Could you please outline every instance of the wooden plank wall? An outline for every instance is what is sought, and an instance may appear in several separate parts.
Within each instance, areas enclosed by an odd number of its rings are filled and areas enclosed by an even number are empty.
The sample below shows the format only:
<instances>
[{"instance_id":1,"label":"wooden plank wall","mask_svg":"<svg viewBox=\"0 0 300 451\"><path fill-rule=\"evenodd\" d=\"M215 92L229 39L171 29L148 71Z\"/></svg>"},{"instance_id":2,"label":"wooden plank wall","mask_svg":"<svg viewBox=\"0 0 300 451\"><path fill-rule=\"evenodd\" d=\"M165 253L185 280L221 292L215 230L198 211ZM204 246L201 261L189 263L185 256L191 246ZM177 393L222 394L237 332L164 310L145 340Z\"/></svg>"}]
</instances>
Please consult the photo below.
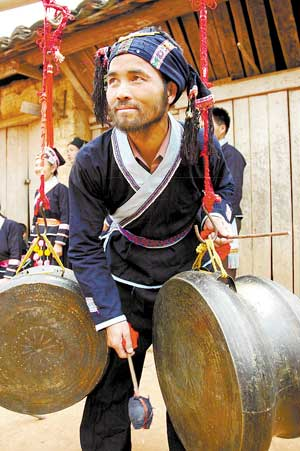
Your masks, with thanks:
<instances>
[{"instance_id":1,"label":"wooden plank wall","mask_svg":"<svg viewBox=\"0 0 300 451\"><path fill-rule=\"evenodd\" d=\"M244 182L242 206L244 216L241 233L255 233L286 230L290 232L290 236L282 237L249 239L240 241L241 259L239 274L253 274L263 277L272 278L300 296L300 187L299 183L300 175L300 89L284 89L279 91L256 95L248 95L242 98L225 99L215 104L224 108L230 113L232 124L228 135L229 142L236 146L243 154L247 162L244 177ZM184 115L184 109L181 104L176 116L182 119Z\"/></svg>"},{"instance_id":2,"label":"wooden plank wall","mask_svg":"<svg viewBox=\"0 0 300 451\"><path fill-rule=\"evenodd\" d=\"M29 196L28 200L29 208L28 207L29 213L29 222L31 226L33 216L34 206L34 199L35 193L38 188L40 184L40 178L34 174L34 166L36 157L40 152L40 140L41 140L40 136L41 132L40 127L40 121L28 125L28 140L29 144L28 157L28 177L30 181L29 190Z\"/></svg>"},{"instance_id":3,"label":"wooden plank wall","mask_svg":"<svg viewBox=\"0 0 300 451\"><path fill-rule=\"evenodd\" d=\"M300 115L300 90L292 90L288 94L290 117L290 138L291 136L290 144L292 167L291 165L292 185L292 200L293 222L293 259L294 287L295 293L300 294L300 219L299 221L300 213L300 182L299 184L300 176L300 123L299 119Z\"/></svg>"},{"instance_id":4,"label":"wooden plank wall","mask_svg":"<svg viewBox=\"0 0 300 451\"><path fill-rule=\"evenodd\" d=\"M19 126L6 129L0 130L0 171L1 175L0 196L0 200L4 214L11 219L27 224L28 219L27 212L27 195L28 189L25 181L28 176L28 137L27 126Z\"/></svg>"},{"instance_id":5,"label":"wooden plank wall","mask_svg":"<svg viewBox=\"0 0 300 451\"><path fill-rule=\"evenodd\" d=\"M36 154L39 152L40 140L40 124L36 122L28 125L0 129L0 202L3 213L8 217L29 226L32 220L34 195L35 191L39 185L39 179L34 173L34 163Z\"/></svg>"},{"instance_id":6,"label":"wooden plank wall","mask_svg":"<svg viewBox=\"0 0 300 451\"><path fill-rule=\"evenodd\" d=\"M251 273L256 275L273 279L299 294L299 289L295 284L299 277L299 266L297 271L295 266L297 262L294 257L293 236L293 226L300 222L300 218L294 217L294 224L292 216L292 206L291 173L292 161L290 155L290 141L295 138L290 133L289 126L288 95L287 91L268 94L233 100L231 110L233 139L229 139L244 155L247 161L244 184L242 205L244 216L241 233L258 233L268 231L276 231L287 230L291 232L290 236L277 238L259 238L252 240L245 240L240 242L241 254L241 263L239 274ZM230 112L227 101L219 104Z\"/></svg>"}]
</instances>

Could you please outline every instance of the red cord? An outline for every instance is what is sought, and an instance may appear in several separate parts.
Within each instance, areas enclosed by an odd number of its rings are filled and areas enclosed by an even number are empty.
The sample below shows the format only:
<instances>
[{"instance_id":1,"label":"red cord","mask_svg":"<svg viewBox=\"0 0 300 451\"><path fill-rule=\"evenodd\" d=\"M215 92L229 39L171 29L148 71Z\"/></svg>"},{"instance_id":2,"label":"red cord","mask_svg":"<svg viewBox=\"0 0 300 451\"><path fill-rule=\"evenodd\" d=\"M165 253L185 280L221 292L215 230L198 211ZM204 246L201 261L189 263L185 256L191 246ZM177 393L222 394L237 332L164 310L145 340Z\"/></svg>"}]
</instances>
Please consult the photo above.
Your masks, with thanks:
<instances>
[{"instance_id":1,"label":"red cord","mask_svg":"<svg viewBox=\"0 0 300 451\"><path fill-rule=\"evenodd\" d=\"M38 215L41 206L46 210L50 209L50 204L45 192L45 184L43 166L44 168L45 146L53 147L54 143L53 114L53 86L54 64L58 73L59 68L59 63L62 62L61 57L60 50L62 33L67 24L68 20L73 20L70 10L64 6L57 5L54 0L42 0L45 11L45 15L43 28L37 30L38 39L36 44L41 48L43 55L43 68L42 91L39 93L41 105L41 159L42 173L40 177L39 197L35 207L35 215ZM60 20L57 28L53 30L51 24L47 18L47 13L50 9L54 9L54 18Z\"/></svg>"}]
</instances>

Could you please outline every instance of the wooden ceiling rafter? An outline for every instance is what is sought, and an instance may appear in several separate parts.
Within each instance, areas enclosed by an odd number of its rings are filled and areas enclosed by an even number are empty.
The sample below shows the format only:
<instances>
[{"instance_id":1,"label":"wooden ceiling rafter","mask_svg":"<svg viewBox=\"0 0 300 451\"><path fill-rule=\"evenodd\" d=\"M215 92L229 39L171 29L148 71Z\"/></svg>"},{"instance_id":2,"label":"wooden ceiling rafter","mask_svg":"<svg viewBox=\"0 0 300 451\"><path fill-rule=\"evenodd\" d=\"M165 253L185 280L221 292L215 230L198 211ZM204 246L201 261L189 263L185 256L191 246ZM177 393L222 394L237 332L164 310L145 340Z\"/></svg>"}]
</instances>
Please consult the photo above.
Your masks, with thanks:
<instances>
[{"instance_id":1,"label":"wooden ceiling rafter","mask_svg":"<svg viewBox=\"0 0 300 451\"><path fill-rule=\"evenodd\" d=\"M220 79L227 78L229 74L225 60L219 40L212 14L212 11L208 10L208 25L207 30L208 46L211 62L215 72L216 78Z\"/></svg>"},{"instance_id":2,"label":"wooden ceiling rafter","mask_svg":"<svg viewBox=\"0 0 300 451\"><path fill-rule=\"evenodd\" d=\"M165 0L161 1L152 1L147 3L143 3L134 9L123 14L119 15L115 15L109 20L104 21L83 30L75 32L70 35L66 34L63 38L61 52L65 56L93 46L96 41L99 46L103 46L111 44L119 37L143 27L160 23L162 17L167 20L187 14L192 11L190 2L186 0ZM22 56L25 61L31 64L36 64L41 58L40 50L35 48L24 52Z\"/></svg>"},{"instance_id":3,"label":"wooden ceiling rafter","mask_svg":"<svg viewBox=\"0 0 300 451\"><path fill-rule=\"evenodd\" d=\"M218 6L212 13L213 18L216 26L222 51L226 61L229 74L232 79L242 78L244 75L244 71L241 62L239 52L237 46L237 42L233 30L229 13L227 8L227 4L223 3Z\"/></svg>"},{"instance_id":4,"label":"wooden ceiling rafter","mask_svg":"<svg viewBox=\"0 0 300 451\"><path fill-rule=\"evenodd\" d=\"M0 79L6 78L17 74L21 74L34 79L40 80L42 79L42 75L41 71L37 68L35 66L24 63L22 63L18 61L13 60L8 63L9 64L4 65L0 65Z\"/></svg>"},{"instance_id":5,"label":"wooden ceiling rafter","mask_svg":"<svg viewBox=\"0 0 300 451\"><path fill-rule=\"evenodd\" d=\"M181 47L188 63L194 67L196 63L195 62L193 56L187 43L184 35L180 26L179 22L177 18L175 18L168 21L172 35L175 40Z\"/></svg>"},{"instance_id":6,"label":"wooden ceiling rafter","mask_svg":"<svg viewBox=\"0 0 300 451\"><path fill-rule=\"evenodd\" d=\"M269 0L277 32L281 46L285 62L288 68L296 67L300 65L300 50L298 33L292 7L291 0L285 0L283 3L282 0Z\"/></svg>"},{"instance_id":7,"label":"wooden ceiling rafter","mask_svg":"<svg viewBox=\"0 0 300 451\"><path fill-rule=\"evenodd\" d=\"M300 66L300 48L297 28L300 17L296 16L292 4L293 0L286 0L283 5L282 0L218 0L218 8L214 10L208 9L208 42L209 80L218 83L232 79L239 79L245 76L252 76ZM89 2L82 8L77 21L68 25L62 44L62 52L67 61L74 85L81 87L84 101L90 109L90 101L86 96L92 90L94 70L94 56L97 48L111 44L121 36L146 26L159 25L167 32L172 35L182 48L189 63L199 70L200 59L199 42L199 26L197 13L192 10L191 0L124 0L119 2L112 1L94 14L90 14ZM42 56L40 50L34 44L34 30L32 36L22 39L14 39L12 47L5 51L0 52L0 80L16 74L23 74L34 79L41 79L40 67ZM275 52L280 52L280 59L276 56Z\"/></svg>"},{"instance_id":8,"label":"wooden ceiling rafter","mask_svg":"<svg viewBox=\"0 0 300 451\"><path fill-rule=\"evenodd\" d=\"M90 56L86 50L70 55L68 59L68 63L70 68L75 75L76 73L76 77L83 87L86 92L92 92L93 87L93 83L94 71L95 67L93 59L90 58Z\"/></svg>"},{"instance_id":9,"label":"wooden ceiling rafter","mask_svg":"<svg viewBox=\"0 0 300 451\"><path fill-rule=\"evenodd\" d=\"M194 14L189 14L182 17L182 21L185 28L187 37L196 66L196 68L199 72L200 66L200 48L199 44L200 40L199 35L199 27L196 18Z\"/></svg>"},{"instance_id":10,"label":"wooden ceiling rafter","mask_svg":"<svg viewBox=\"0 0 300 451\"><path fill-rule=\"evenodd\" d=\"M93 103L90 95L85 89L80 82L77 77L72 70L69 65L65 60L61 65L60 68L61 73L68 79L74 88L74 89L82 99L84 103L87 107L89 111L93 112Z\"/></svg>"},{"instance_id":11,"label":"wooden ceiling rafter","mask_svg":"<svg viewBox=\"0 0 300 451\"><path fill-rule=\"evenodd\" d=\"M248 31L241 3L241 0L230 0L230 7L239 44L240 42L240 47L244 68L247 76L251 76L258 75L260 72L256 65L254 55L252 49Z\"/></svg>"},{"instance_id":12,"label":"wooden ceiling rafter","mask_svg":"<svg viewBox=\"0 0 300 451\"><path fill-rule=\"evenodd\" d=\"M266 9L264 4L264 0L246 0L246 4L249 17L256 47L259 60L260 68L263 73L272 72L276 70L275 58L271 39L269 26L267 18Z\"/></svg>"},{"instance_id":13,"label":"wooden ceiling rafter","mask_svg":"<svg viewBox=\"0 0 300 451\"><path fill-rule=\"evenodd\" d=\"M119 37L143 27L161 23L162 16L165 21L191 13L192 11L191 3L187 0L126 0L127 6L131 1L135 8L134 10L127 9L125 13L119 15L117 10L110 20L111 15L103 21L82 30L69 34L65 34L62 44L62 53L66 56L72 53L91 47L97 42L99 46L103 46L111 44ZM41 57L39 49L34 48L24 52L22 58L27 62L31 64L40 64ZM12 58L12 52L10 49L9 53L4 52L3 60ZM217 0L219 4L228 0ZM99 40L96 38L99 34Z\"/></svg>"},{"instance_id":14,"label":"wooden ceiling rafter","mask_svg":"<svg viewBox=\"0 0 300 451\"><path fill-rule=\"evenodd\" d=\"M167 22L164 22L157 25L164 31L169 34L171 34L171 32Z\"/></svg>"}]
</instances>

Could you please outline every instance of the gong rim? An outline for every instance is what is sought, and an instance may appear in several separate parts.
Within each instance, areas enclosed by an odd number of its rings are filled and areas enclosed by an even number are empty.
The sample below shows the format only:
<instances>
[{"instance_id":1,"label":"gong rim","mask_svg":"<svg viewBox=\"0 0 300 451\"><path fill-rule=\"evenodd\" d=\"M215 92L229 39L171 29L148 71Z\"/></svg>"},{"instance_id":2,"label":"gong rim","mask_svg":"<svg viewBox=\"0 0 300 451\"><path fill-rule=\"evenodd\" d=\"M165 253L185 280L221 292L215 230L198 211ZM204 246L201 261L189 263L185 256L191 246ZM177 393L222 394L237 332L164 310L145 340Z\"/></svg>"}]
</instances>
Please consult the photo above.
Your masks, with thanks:
<instances>
[{"instance_id":1,"label":"gong rim","mask_svg":"<svg viewBox=\"0 0 300 451\"><path fill-rule=\"evenodd\" d=\"M263 419L267 424L271 424L272 416L273 391L268 387L271 377L266 368L264 376L258 375L259 384L256 384L252 363L254 356L260 363L264 364L260 347L262 343L257 340L253 331L250 341L245 332L247 328L255 330L255 325L245 310L245 306L236 293L213 276L207 273L188 271L177 275L164 284L158 295L154 311L154 354L160 386L166 406L176 430L186 450L201 449L208 449L212 451L223 449L240 450L256 418ZM271 439L269 431L262 431L258 429L262 436L262 442L269 443ZM186 400L186 394L193 400L192 405ZM176 336L176 346L169 345ZM247 352L240 353L239 345ZM264 397L257 396L265 390ZM221 321L225 316L227 321Z\"/></svg>"},{"instance_id":2,"label":"gong rim","mask_svg":"<svg viewBox=\"0 0 300 451\"><path fill-rule=\"evenodd\" d=\"M94 387L101 377L107 363L107 348L104 333L97 333L84 299L71 271L67 271L63 278L58 269L42 271L34 269L12 279L0 293L1 322L0 339L0 368L2 379L0 390L0 405L6 408L20 413L35 414L51 413L68 407L84 398Z\"/></svg>"}]
</instances>

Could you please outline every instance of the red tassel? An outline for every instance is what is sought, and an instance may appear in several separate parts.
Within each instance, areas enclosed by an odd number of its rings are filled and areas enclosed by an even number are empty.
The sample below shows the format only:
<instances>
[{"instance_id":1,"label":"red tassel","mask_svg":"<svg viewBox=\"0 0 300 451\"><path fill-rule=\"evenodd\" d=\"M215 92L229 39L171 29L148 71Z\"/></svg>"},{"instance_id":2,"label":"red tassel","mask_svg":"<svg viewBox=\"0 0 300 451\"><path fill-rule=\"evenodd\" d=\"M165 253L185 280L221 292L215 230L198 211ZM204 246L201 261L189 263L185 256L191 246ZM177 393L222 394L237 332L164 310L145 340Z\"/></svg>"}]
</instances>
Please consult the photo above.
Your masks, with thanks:
<instances>
[{"instance_id":1,"label":"red tassel","mask_svg":"<svg viewBox=\"0 0 300 451\"><path fill-rule=\"evenodd\" d=\"M212 210L215 202L221 202L221 197L215 194L211 180L209 166L209 155L208 148L209 136L208 131L209 127L208 114L208 109L213 106L213 100L211 96L203 99L198 99L196 105L201 111L201 116L204 123L204 145L201 154L204 161L204 190L203 205L210 214ZM203 83L208 87L208 57L207 34L207 6L214 9L217 5L215 0L199 0L197 1L193 1L193 7L197 6L199 10L199 22L200 44L200 66L201 70L200 73Z\"/></svg>"},{"instance_id":2,"label":"red tassel","mask_svg":"<svg viewBox=\"0 0 300 451\"><path fill-rule=\"evenodd\" d=\"M37 44L42 50L43 54L43 69L42 92L40 93L41 111L41 157L42 173L40 177L39 199L36 203L35 210L35 215L38 215L41 206L46 210L50 210L50 203L45 193L45 183L43 171L44 163L44 149L46 146L53 147L54 143L53 110L53 83L54 69L53 62L55 63L57 71L60 62L62 62L63 58L59 51L61 43L61 38L63 30L67 24L68 20L73 20L74 18L67 7L57 5L54 0L42 0L45 11L45 16L43 29L38 29L37 32L38 37ZM60 22L56 29L52 32L52 26L46 16L48 9L54 9L55 18L60 17Z\"/></svg>"}]
</instances>

